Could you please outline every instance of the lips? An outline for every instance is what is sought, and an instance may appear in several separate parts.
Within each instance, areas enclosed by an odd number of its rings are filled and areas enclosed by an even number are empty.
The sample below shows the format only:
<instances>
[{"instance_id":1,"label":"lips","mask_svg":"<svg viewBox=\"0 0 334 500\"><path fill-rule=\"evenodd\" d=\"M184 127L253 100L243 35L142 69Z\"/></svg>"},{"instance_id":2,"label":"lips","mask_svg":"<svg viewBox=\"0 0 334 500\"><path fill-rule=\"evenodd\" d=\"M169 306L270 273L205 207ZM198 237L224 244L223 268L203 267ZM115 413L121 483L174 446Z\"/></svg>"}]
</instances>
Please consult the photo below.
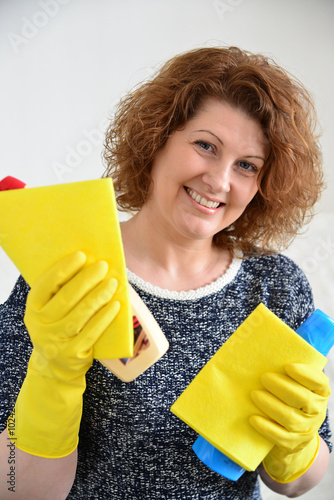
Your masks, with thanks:
<instances>
[{"instance_id":1,"label":"lips","mask_svg":"<svg viewBox=\"0 0 334 500\"><path fill-rule=\"evenodd\" d=\"M214 209L218 208L222 203L216 201L210 200L207 199L195 191L191 190L190 188L186 187L185 189L192 199L201 205L207 208Z\"/></svg>"}]
</instances>

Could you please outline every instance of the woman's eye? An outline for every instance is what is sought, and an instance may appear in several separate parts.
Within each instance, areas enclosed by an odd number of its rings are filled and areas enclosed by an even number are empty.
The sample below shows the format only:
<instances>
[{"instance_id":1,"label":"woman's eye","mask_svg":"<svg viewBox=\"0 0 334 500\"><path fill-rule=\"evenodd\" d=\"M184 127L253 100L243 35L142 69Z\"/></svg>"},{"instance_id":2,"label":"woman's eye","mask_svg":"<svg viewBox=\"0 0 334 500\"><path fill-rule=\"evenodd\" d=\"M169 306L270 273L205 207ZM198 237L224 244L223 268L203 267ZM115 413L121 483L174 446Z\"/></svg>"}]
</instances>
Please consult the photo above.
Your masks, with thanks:
<instances>
[{"instance_id":1,"label":"woman's eye","mask_svg":"<svg viewBox=\"0 0 334 500\"><path fill-rule=\"evenodd\" d=\"M209 143L205 141L199 140L200 141L196 141L196 144L202 149L206 151L211 151L213 150L213 146Z\"/></svg>"},{"instance_id":2,"label":"woman's eye","mask_svg":"<svg viewBox=\"0 0 334 500\"><path fill-rule=\"evenodd\" d=\"M245 161L241 161L238 163L242 170L243 170L250 173L256 173L258 172L258 168L254 165Z\"/></svg>"}]
</instances>

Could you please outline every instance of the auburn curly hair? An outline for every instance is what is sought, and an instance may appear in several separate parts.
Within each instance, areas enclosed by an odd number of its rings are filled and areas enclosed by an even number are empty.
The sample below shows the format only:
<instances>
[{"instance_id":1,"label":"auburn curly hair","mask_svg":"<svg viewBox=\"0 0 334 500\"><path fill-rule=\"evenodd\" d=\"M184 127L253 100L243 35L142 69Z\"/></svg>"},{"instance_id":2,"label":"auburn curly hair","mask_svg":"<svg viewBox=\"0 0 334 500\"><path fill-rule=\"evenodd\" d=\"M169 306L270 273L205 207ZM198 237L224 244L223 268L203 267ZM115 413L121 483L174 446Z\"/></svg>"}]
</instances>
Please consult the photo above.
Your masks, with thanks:
<instances>
[{"instance_id":1,"label":"auburn curly hair","mask_svg":"<svg viewBox=\"0 0 334 500\"><path fill-rule=\"evenodd\" d=\"M258 177L258 192L240 217L231 225L214 236L214 244L230 249L239 248L247 255L258 253L271 253L286 247L312 215L312 208L318 199L323 188L322 158L316 133L317 123L314 105L310 94L300 82L272 60L260 54L253 54L235 47L213 47L196 49L172 58L148 81L140 85L121 100L106 134L104 153L106 168L103 177L111 176L114 180L116 197L120 209L126 211L138 211L146 201L151 183L150 171L156 154L165 144L171 134L185 125L197 112L207 97L217 98L242 111L258 121L268 142L268 157Z\"/></svg>"}]
</instances>

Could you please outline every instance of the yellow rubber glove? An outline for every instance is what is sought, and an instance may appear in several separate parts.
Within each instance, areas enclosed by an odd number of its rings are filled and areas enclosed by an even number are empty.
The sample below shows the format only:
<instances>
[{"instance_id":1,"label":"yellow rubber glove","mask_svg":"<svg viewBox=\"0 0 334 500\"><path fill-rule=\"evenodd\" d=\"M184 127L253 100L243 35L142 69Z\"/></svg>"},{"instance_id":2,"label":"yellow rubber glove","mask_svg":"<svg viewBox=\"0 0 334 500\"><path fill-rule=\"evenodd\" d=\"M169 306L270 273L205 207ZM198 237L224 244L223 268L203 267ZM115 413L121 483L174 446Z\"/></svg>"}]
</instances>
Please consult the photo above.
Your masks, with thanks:
<instances>
[{"instance_id":1,"label":"yellow rubber glove","mask_svg":"<svg viewBox=\"0 0 334 500\"><path fill-rule=\"evenodd\" d=\"M7 425L9 436L18 448L28 453L48 458L56 458L68 455L76 449L82 410L82 396L85 389L85 375L93 361L93 346L105 329L114 319L120 308L119 303L111 300L117 288L117 281L113 279L104 279L108 270L107 262L100 261L84 267L87 258L83 252L77 252L62 259L36 280L28 295L24 320L33 343L33 351L28 364L27 374L18 397L13 414L9 417Z\"/></svg>"},{"instance_id":2,"label":"yellow rubber glove","mask_svg":"<svg viewBox=\"0 0 334 500\"><path fill-rule=\"evenodd\" d=\"M311 365L294 363L285 366L286 374L276 373L266 373L260 378L265 390L255 390L251 392L251 399L268 418L257 415L250 417L250 422L257 431L275 445L263 461L266 472L276 481L282 483L288 483L298 478L310 467L317 455L319 447L319 438L318 431L325 418L330 389L328 377L318 368Z\"/></svg>"}]
</instances>

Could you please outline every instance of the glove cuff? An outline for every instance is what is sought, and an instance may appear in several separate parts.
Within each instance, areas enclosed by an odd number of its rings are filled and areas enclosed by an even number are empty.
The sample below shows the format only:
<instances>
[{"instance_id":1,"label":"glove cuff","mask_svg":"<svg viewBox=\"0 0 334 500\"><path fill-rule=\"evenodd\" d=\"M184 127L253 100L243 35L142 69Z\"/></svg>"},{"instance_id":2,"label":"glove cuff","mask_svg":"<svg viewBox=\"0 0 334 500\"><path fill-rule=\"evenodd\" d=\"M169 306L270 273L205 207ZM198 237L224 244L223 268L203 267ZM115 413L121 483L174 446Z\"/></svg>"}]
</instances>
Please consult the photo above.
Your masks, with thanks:
<instances>
[{"instance_id":1,"label":"glove cuff","mask_svg":"<svg viewBox=\"0 0 334 500\"><path fill-rule=\"evenodd\" d=\"M303 475L313 463L317 456L320 442L319 436L317 433L313 439L306 444L303 448L293 452L281 449L275 446L263 461L263 465L268 475L277 482L283 484L291 482Z\"/></svg>"},{"instance_id":2,"label":"glove cuff","mask_svg":"<svg viewBox=\"0 0 334 500\"><path fill-rule=\"evenodd\" d=\"M42 377L28 371L27 377L24 381L13 411L7 422L8 435L12 442L21 450L30 454L46 458L60 458L68 455L76 449L78 442L78 436L82 412L82 396L85 389L85 376L82 377L81 383L77 380L76 386L72 386L65 383Z\"/></svg>"}]
</instances>

